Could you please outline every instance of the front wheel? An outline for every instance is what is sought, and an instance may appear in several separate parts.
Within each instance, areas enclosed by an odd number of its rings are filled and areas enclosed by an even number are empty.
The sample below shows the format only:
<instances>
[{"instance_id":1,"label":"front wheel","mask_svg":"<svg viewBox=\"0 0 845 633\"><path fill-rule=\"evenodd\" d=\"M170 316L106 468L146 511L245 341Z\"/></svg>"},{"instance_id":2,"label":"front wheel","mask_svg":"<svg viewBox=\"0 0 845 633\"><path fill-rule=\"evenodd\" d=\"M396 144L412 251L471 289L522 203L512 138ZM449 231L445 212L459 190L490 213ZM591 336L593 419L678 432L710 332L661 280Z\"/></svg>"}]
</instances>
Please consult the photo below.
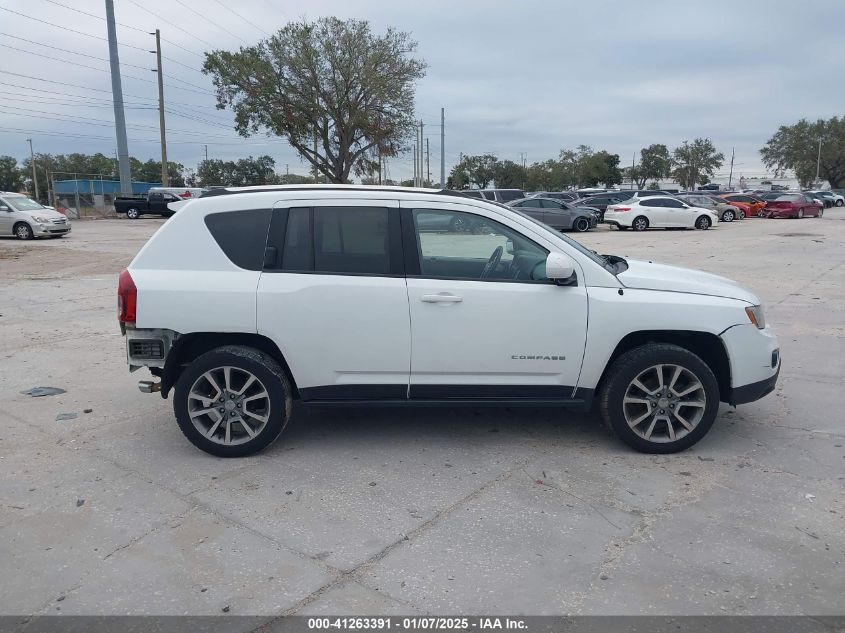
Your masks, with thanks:
<instances>
[{"instance_id":1,"label":"front wheel","mask_svg":"<svg viewBox=\"0 0 845 633\"><path fill-rule=\"evenodd\" d=\"M844 205L842 204L845 204L842 200L837 200L835 204L835 206L840 207Z\"/></svg>"},{"instance_id":2,"label":"front wheel","mask_svg":"<svg viewBox=\"0 0 845 633\"><path fill-rule=\"evenodd\" d=\"M632 223L632 227L634 231L645 231L649 227L649 223L648 219L643 216L637 216Z\"/></svg>"},{"instance_id":3,"label":"front wheel","mask_svg":"<svg viewBox=\"0 0 845 633\"><path fill-rule=\"evenodd\" d=\"M198 357L183 371L175 386L173 406L179 427L190 442L207 453L220 457L240 457L256 453L271 444L283 430L290 416L292 401L292 390L283 369L272 357L256 349L239 346L225 346L210 351Z\"/></svg>"},{"instance_id":4,"label":"front wheel","mask_svg":"<svg viewBox=\"0 0 845 633\"><path fill-rule=\"evenodd\" d=\"M710 220L707 216L701 215L696 221L695 225L697 229L706 230L710 228L711 224Z\"/></svg>"},{"instance_id":5,"label":"front wheel","mask_svg":"<svg viewBox=\"0 0 845 633\"><path fill-rule=\"evenodd\" d=\"M615 361L610 369L601 391L599 404L602 416L624 442L639 451L647 453L674 453L694 445L708 432L715 420L720 400L718 384L712 370L695 354L686 349L672 344L650 343L626 352Z\"/></svg>"},{"instance_id":6,"label":"front wheel","mask_svg":"<svg viewBox=\"0 0 845 633\"><path fill-rule=\"evenodd\" d=\"M744 220L746 217L746 215L744 211L740 210L739 212L739 216L738 216L740 220Z\"/></svg>"},{"instance_id":7,"label":"front wheel","mask_svg":"<svg viewBox=\"0 0 845 633\"><path fill-rule=\"evenodd\" d=\"M816 217L819 218L823 217L824 211L824 209L819 209Z\"/></svg>"},{"instance_id":8,"label":"front wheel","mask_svg":"<svg viewBox=\"0 0 845 633\"><path fill-rule=\"evenodd\" d=\"M797 218L799 219L803 219L805 211L804 208L800 208L797 213Z\"/></svg>"},{"instance_id":9,"label":"front wheel","mask_svg":"<svg viewBox=\"0 0 845 633\"><path fill-rule=\"evenodd\" d=\"M139 218L141 214L139 209L135 208L129 208L126 213L128 218L133 220Z\"/></svg>"},{"instance_id":10,"label":"front wheel","mask_svg":"<svg viewBox=\"0 0 845 633\"><path fill-rule=\"evenodd\" d=\"M723 214L722 217L722 221L727 222L731 222L735 219L735 215L734 211L730 210L726 210Z\"/></svg>"},{"instance_id":11,"label":"front wheel","mask_svg":"<svg viewBox=\"0 0 845 633\"><path fill-rule=\"evenodd\" d=\"M31 227L25 222L21 222L14 226L14 233L17 238L23 240L30 240L34 238L34 234Z\"/></svg>"},{"instance_id":12,"label":"front wheel","mask_svg":"<svg viewBox=\"0 0 845 633\"><path fill-rule=\"evenodd\" d=\"M582 218L577 218L573 225L574 230L580 232L585 232L589 230L590 226L590 222L586 218L580 217Z\"/></svg>"}]
</instances>

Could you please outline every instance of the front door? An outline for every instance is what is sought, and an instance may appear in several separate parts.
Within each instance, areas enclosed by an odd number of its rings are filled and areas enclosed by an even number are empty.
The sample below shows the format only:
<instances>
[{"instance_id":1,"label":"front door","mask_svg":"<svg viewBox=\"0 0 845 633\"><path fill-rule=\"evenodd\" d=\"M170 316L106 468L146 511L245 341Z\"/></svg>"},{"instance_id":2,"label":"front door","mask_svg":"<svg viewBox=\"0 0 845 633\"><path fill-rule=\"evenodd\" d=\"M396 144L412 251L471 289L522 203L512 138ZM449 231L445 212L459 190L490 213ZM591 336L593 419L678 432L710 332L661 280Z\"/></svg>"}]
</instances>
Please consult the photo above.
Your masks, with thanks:
<instances>
[{"instance_id":1,"label":"front door","mask_svg":"<svg viewBox=\"0 0 845 633\"><path fill-rule=\"evenodd\" d=\"M0 210L0 235L8 236L12 234L15 217L15 211L13 211L11 206L6 202L0 200L0 206L5 206L7 210Z\"/></svg>"},{"instance_id":2,"label":"front door","mask_svg":"<svg viewBox=\"0 0 845 633\"><path fill-rule=\"evenodd\" d=\"M409 310L403 267L398 203L394 200L321 200L287 201L274 209L257 296L257 332L276 342L288 363L303 401L407 399L411 346Z\"/></svg>"},{"instance_id":3,"label":"front door","mask_svg":"<svg viewBox=\"0 0 845 633\"><path fill-rule=\"evenodd\" d=\"M558 286L545 279L545 262L548 252L517 223L494 212L456 203L402 202L402 224L412 336L411 377L410 398L415 399L521 398L542 400L572 398L584 355L587 321L587 293L581 277L571 286ZM456 224L476 227L471 231L425 230L426 226L452 226ZM465 218L465 222L451 222L454 217Z\"/></svg>"},{"instance_id":4,"label":"front door","mask_svg":"<svg viewBox=\"0 0 845 633\"><path fill-rule=\"evenodd\" d=\"M671 199L663 199L664 209L666 220L666 226L675 227L690 227L694 226L696 216L696 212L687 205L679 200Z\"/></svg>"}]
</instances>

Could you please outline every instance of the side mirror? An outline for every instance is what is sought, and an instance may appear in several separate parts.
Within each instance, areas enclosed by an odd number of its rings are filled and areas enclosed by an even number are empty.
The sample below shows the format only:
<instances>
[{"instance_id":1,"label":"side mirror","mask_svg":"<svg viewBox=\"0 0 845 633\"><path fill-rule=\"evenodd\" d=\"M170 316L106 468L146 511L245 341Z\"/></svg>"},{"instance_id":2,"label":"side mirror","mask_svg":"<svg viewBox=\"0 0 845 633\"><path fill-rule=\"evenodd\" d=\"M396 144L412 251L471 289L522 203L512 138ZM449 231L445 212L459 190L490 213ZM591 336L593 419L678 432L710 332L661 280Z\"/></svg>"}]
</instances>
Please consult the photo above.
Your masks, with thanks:
<instances>
[{"instance_id":1,"label":"side mirror","mask_svg":"<svg viewBox=\"0 0 845 633\"><path fill-rule=\"evenodd\" d=\"M513 255L514 253L514 244L512 240L508 239L506 242L505 250L509 255Z\"/></svg>"},{"instance_id":2,"label":"side mirror","mask_svg":"<svg viewBox=\"0 0 845 633\"><path fill-rule=\"evenodd\" d=\"M0 211L11 211L11 210L8 206L4 205L0 205Z\"/></svg>"},{"instance_id":3,"label":"side mirror","mask_svg":"<svg viewBox=\"0 0 845 633\"><path fill-rule=\"evenodd\" d=\"M552 252L547 256L546 265L546 278L559 284L569 281L573 277L575 270L575 262L571 257L563 253Z\"/></svg>"}]
</instances>

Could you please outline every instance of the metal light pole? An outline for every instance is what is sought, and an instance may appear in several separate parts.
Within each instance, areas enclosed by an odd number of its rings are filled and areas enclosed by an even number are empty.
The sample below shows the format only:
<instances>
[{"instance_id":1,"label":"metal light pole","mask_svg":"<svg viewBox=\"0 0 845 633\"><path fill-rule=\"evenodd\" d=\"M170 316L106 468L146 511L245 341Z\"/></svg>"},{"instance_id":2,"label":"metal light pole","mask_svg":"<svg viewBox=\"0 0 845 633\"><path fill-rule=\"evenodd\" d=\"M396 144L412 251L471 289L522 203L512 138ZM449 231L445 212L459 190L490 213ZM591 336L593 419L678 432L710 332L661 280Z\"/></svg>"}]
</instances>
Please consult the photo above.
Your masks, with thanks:
<instances>
[{"instance_id":1,"label":"metal light pole","mask_svg":"<svg viewBox=\"0 0 845 633\"><path fill-rule=\"evenodd\" d=\"M444 189L446 188L445 165L445 108L441 108L441 140L440 173L440 187Z\"/></svg>"},{"instance_id":2,"label":"metal light pole","mask_svg":"<svg viewBox=\"0 0 845 633\"><path fill-rule=\"evenodd\" d=\"M820 174L820 160L822 143L822 139L820 137L819 140L817 159L817 169L815 181L816 181L816 187L819 180Z\"/></svg>"},{"instance_id":3,"label":"metal light pole","mask_svg":"<svg viewBox=\"0 0 845 633\"><path fill-rule=\"evenodd\" d=\"M31 137L25 140L27 140L30 146L31 160L35 199L38 200L39 196L38 183L37 178L36 165L34 157L33 147Z\"/></svg>"},{"instance_id":4,"label":"metal light pole","mask_svg":"<svg viewBox=\"0 0 845 633\"><path fill-rule=\"evenodd\" d=\"M132 191L129 156L120 70L114 11L114 0L105 0L106 15L113 99L116 133L118 150L121 191L124 195L130 195Z\"/></svg>"}]
</instances>

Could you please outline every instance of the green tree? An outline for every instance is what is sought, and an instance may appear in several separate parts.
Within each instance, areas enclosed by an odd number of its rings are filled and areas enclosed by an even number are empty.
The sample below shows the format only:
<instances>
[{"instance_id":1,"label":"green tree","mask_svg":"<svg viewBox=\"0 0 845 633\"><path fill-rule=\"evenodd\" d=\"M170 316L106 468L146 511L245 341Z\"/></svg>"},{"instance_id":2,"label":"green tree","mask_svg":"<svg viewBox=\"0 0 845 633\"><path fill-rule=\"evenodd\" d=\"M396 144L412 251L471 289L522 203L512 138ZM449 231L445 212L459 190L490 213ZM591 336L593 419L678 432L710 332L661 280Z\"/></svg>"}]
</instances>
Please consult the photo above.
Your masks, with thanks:
<instances>
[{"instance_id":1,"label":"green tree","mask_svg":"<svg viewBox=\"0 0 845 633\"><path fill-rule=\"evenodd\" d=\"M586 155L580 158L578 170L579 178L579 184L583 186L594 187L600 183L608 187L622 182L622 174L619 167L620 157L616 154L611 154L604 150L600 151Z\"/></svg>"},{"instance_id":2,"label":"green tree","mask_svg":"<svg viewBox=\"0 0 845 633\"><path fill-rule=\"evenodd\" d=\"M203 72L212 76L217 93L218 108L232 107L235 115L235 129L245 138L264 130L283 138L305 159L334 182L347 182L353 169L370 160L373 152L384 157L394 156L404 150L415 126L413 115L415 83L425 75L426 63L412 57L418 44L406 33L390 29L382 36L373 34L367 21L329 17L312 22L302 21L290 23L273 35L254 46L241 48L236 52L216 50L206 54ZM361 172L373 171L365 167Z\"/></svg>"},{"instance_id":3,"label":"green tree","mask_svg":"<svg viewBox=\"0 0 845 633\"><path fill-rule=\"evenodd\" d=\"M673 151L673 164L674 168L672 174L681 186L686 189L694 189L697 183L701 182L703 177L712 178L716 170L724 163L724 156L721 152L717 152L710 138L696 138L692 143L685 141Z\"/></svg>"},{"instance_id":4,"label":"green tree","mask_svg":"<svg viewBox=\"0 0 845 633\"><path fill-rule=\"evenodd\" d=\"M161 182L161 161L149 159L144 163L132 156L130 163L131 178L136 181L157 183ZM168 173L170 186L179 187L186 186L185 171L185 167L181 164L168 161Z\"/></svg>"},{"instance_id":5,"label":"green tree","mask_svg":"<svg viewBox=\"0 0 845 633\"><path fill-rule=\"evenodd\" d=\"M494 179L497 187L502 188L520 189L526 186L527 182L527 169L511 160L505 160L503 161L497 161L494 166Z\"/></svg>"},{"instance_id":6,"label":"green tree","mask_svg":"<svg viewBox=\"0 0 845 633\"><path fill-rule=\"evenodd\" d=\"M274 172L275 162L273 158L267 155L256 158L250 157L240 159L236 161L225 161L218 159L211 159L200 161L197 170L197 181L200 186L243 186L273 184L278 184L279 178Z\"/></svg>"},{"instance_id":7,"label":"green tree","mask_svg":"<svg viewBox=\"0 0 845 633\"><path fill-rule=\"evenodd\" d=\"M473 156L464 156L462 161L455 166L451 171L448 183L449 187L457 189L466 188L471 184L481 189L487 188L495 179L498 160L493 154L485 154Z\"/></svg>"},{"instance_id":8,"label":"green tree","mask_svg":"<svg viewBox=\"0 0 845 633\"><path fill-rule=\"evenodd\" d=\"M24 182L24 176L22 170L18 167L16 158L9 156L0 156L0 191L18 192L23 188Z\"/></svg>"},{"instance_id":9,"label":"green tree","mask_svg":"<svg viewBox=\"0 0 845 633\"><path fill-rule=\"evenodd\" d=\"M653 180L657 181L666 178L671 175L672 163L672 158L666 145L662 144L653 144L640 150L640 163L634 167L633 173L629 168L628 172L632 174L634 181L639 189L643 189L648 180Z\"/></svg>"},{"instance_id":10,"label":"green tree","mask_svg":"<svg viewBox=\"0 0 845 633\"><path fill-rule=\"evenodd\" d=\"M793 171L803 187L813 186L818 168L820 176L828 181L832 188L839 188L845 186L845 118L834 117L828 120L820 119L812 123L802 118L798 123L788 126L781 126L760 151L764 164L779 175L788 169ZM819 143L822 149L819 154Z\"/></svg>"}]
</instances>

